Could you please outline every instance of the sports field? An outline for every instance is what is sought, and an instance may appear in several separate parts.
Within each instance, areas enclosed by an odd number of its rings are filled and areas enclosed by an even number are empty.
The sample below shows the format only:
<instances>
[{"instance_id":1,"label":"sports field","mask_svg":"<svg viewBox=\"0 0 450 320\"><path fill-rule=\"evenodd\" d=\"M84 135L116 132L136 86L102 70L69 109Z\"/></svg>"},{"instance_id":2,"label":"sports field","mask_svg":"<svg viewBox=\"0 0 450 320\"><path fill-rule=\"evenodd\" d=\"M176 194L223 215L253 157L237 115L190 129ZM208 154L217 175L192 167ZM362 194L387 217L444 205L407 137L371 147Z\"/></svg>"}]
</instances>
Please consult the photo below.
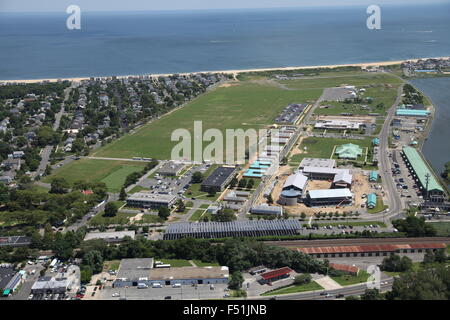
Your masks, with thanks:
<instances>
[{"instance_id":1,"label":"sports field","mask_svg":"<svg viewBox=\"0 0 450 320\"><path fill-rule=\"evenodd\" d=\"M45 178L44 182L50 183L53 178L64 178L67 182L71 184L79 180L83 180L87 182L104 182L107 186L109 192L119 192L127 176L128 175L133 172L140 171L144 168L146 163L121 161L105 160L81 159L70 163L62 168L57 170L51 175Z\"/></svg>"},{"instance_id":2,"label":"sports field","mask_svg":"<svg viewBox=\"0 0 450 320\"><path fill-rule=\"evenodd\" d=\"M371 146L371 138L361 139L363 140L351 139L327 138L309 137L302 141L300 147L301 153L293 155L289 160L289 164L299 165L303 158L325 158L329 159L332 155L334 147L340 145L350 143L356 144L363 148L364 153L366 148Z\"/></svg>"},{"instance_id":3,"label":"sports field","mask_svg":"<svg viewBox=\"0 0 450 320\"><path fill-rule=\"evenodd\" d=\"M190 131L193 136L194 121L199 120L203 121L203 132L209 128L216 128L224 132L225 129L236 129L241 128L245 130L251 128L258 129L272 123L281 110L290 103L300 103L317 99L321 94L322 88L313 88L305 90L296 90L288 89L275 82L261 80L235 83L218 88L199 97L184 107L144 126L133 134L124 136L118 140L99 149L94 154L95 156L119 158L146 157L161 159L169 159L172 149L178 142L171 142L171 134L175 129L184 128ZM208 142L202 145L207 146Z\"/></svg>"}]
</instances>

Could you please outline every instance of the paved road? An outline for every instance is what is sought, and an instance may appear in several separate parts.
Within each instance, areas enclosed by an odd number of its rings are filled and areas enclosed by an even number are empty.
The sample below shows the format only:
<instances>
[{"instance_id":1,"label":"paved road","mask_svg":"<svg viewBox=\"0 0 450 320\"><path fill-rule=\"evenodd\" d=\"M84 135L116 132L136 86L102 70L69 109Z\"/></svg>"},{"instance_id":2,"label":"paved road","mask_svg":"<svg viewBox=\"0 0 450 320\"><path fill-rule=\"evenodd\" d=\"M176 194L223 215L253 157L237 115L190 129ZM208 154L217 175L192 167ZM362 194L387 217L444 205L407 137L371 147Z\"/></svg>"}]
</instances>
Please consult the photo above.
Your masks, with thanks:
<instances>
[{"instance_id":1,"label":"paved road","mask_svg":"<svg viewBox=\"0 0 450 320\"><path fill-rule=\"evenodd\" d=\"M390 160L388 156L389 150L389 141L390 125L393 119L397 107L401 101L403 89L403 84L398 89L397 96L396 100L393 105L390 109L386 118L380 134L380 142L379 146L380 156L379 163L380 171L379 171L384 185L385 193L388 197L389 212L386 215L386 219L396 215L403 210L400 196L397 191L395 182L391 172Z\"/></svg>"}]
</instances>

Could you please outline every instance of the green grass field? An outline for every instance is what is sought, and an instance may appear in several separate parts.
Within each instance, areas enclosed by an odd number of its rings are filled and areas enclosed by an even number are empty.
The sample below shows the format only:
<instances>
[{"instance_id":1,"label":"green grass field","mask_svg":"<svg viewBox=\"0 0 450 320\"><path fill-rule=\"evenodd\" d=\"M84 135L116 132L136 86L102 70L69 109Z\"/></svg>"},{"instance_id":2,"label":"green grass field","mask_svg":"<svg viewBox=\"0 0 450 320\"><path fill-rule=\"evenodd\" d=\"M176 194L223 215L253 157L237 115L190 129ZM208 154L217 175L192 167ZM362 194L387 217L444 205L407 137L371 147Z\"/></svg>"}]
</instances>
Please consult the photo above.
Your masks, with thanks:
<instances>
[{"instance_id":1,"label":"green grass field","mask_svg":"<svg viewBox=\"0 0 450 320\"><path fill-rule=\"evenodd\" d=\"M298 154L294 155L290 158L289 162L297 165L305 158L325 158L329 159L332 155L334 147L343 144L351 143L359 145L365 153L365 148L371 146L371 138L367 138L362 140L352 139L328 138L308 137L302 141L302 143L299 148L303 151L305 146L307 148L305 153Z\"/></svg>"},{"instance_id":2,"label":"green grass field","mask_svg":"<svg viewBox=\"0 0 450 320\"><path fill-rule=\"evenodd\" d=\"M199 267L216 266L220 266L220 264L216 262L203 262L199 260L193 260L194 264L196 264L198 268Z\"/></svg>"},{"instance_id":3,"label":"green grass field","mask_svg":"<svg viewBox=\"0 0 450 320\"><path fill-rule=\"evenodd\" d=\"M321 87L304 90L287 90L271 83L261 82L241 82L236 85L218 88L199 97L184 107L172 113L144 126L134 134L126 135L118 140L97 150L94 155L104 157L110 157L131 158L136 156L163 159L170 158L172 148L179 142L171 142L171 135L174 130L180 128L188 129L192 134L195 120L203 120L203 131L209 128L216 128L220 130L241 128L245 130L251 128L258 129L272 123L281 110L290 103L298 103L317 99L322 91Z\"/></svg>"},{"instance_id":4,"label":"green grass field","mask_svg":"<svg viewBox=\"0 0 450 320\"><path fill-rule=\"evenodd\" d=\"M129 218L130 218L136 215L135 214L129 213L118 212L115 217L105 217L103 216L103 212L100 212L89 221L89 225L94 226L99 226L103 225L106 226L112 224L117 224L124 225L129 223Z\"/></svg>"},{"instance_id":5,"label":"green grass field","mask_svg":"<svg viewBox=\"0 0 450 320\"><path fill-rule=\"evenodd\" d=\"M323 287L321 286L317 283L313 281L309 283L301 285L294 285L287 287L281 288L277 290L272 291L261 294L261 296L267 296L278 295L295 293L302 292L319 290L323 290Z\"/></svg>"},{"instance_id":6,"label":"green grass field","mask_svg":"<svg viewBox=\"0 0 450 320\"><path fill-rule=\"evenodd\" d=\"M53 178L63 178L71 184L78 180L83 180L89 182L104 182L107 186L109 192L119 192L126 178L126 176L133 172L140 171L145 167L145 163L134 162L105 160L86 159L82 159L70 163L63 167L57 170L51 175L45 178L43 181L49 183L51 182Z\"/></svg>"},{"instance_id":7,"label":"green grass field","mask_svg":"<svg viewBox=\"0 0 450 320\"><path fill-rule=\"evenodd\" d=\"M369 276L370 275L366 272L362 270L360 270L357 276L349 275L345 275L337 277L331 277L331 278L342 286L347 286L364 282L366 282Z\"/></svg>"},{"instance_id":8,"label":"green grass field","mask_svg":"<svg viewBox=\"0 0 450 320\"><path fill-rule=\"evenodd\" d=\"M388 206L384 204L383 199L381 197L377 197L377 203L375 207L371 209L369 209L368 207L367 212L372 214L382 212L384 210L388 208Z\"/></svg>"},{"instance_id":9,"label":"green grass field","mask_svg":"<svg viewBox=\"0 0 450 320\"><path fill-rule=\"evenodd\" d=\"M198 221L201 217L205 211L204 209L199 209L201 210L196 210L189 219L189 221Z\"/></svg>"},{"instance_id":10,"label":"green grass field","mask_svg":"<svg viewBox=\"0 0 450 320\"><path fill-rule=\"evenodd\" d=\"M193 265L187 260L179 259L156 259L154 260L158 260L164 263L165 264L170 264L172 268L173 267L189 267Z\"/></svg>"},{"instance_id":11,"label":"green grass field","mask_svg":"<svg viewBox=\"0 0 450 320\"><path fill-rule=\"evenodd\" d=\"M437 231L437 236L450 236L450 222L434 222L430 223Z\"/></svg>"}]
</instances>

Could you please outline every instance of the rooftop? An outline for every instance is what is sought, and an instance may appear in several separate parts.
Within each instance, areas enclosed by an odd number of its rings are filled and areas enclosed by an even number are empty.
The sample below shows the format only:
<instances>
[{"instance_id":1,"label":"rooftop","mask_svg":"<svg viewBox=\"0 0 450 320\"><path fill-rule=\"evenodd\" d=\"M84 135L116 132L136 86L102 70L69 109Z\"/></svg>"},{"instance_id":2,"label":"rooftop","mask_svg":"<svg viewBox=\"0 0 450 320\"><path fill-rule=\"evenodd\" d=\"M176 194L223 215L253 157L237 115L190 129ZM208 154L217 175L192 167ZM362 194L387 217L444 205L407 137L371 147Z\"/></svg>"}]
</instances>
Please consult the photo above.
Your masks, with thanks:
<instances>
[{"instance_id":1,"label":"rooftop","mask_svg":"<svg viewBox=\"0 0 450 320\"><path fill-rule=\"evenodd\" d=\"M223 166L215 169L212 174L209 175L202 183L202 185L207 186L216 186L220 187L230 176L234 174L236 169L235 167L227 166Z\"/></svg>"},{"instance_id":2,"label":"rooftop","mask_svg":"<svg viewBox=\"0 0 450 320\"><path fill-rule=\"evenodd\" d=\"M199 279L210 279L217 278L221 279L229 277L229 271L228 267L224 266L217 267L188 267L166 268L156 268L151 271L149 279L154 280L172 280Z\"/></svg>"},{"instance_id":3,"label":"rooftop","mask_svg":"<svg viewBox=\"0 0 450 320\"><path fill-rule=\"evenodd\" d=\"M149 277L149 273L153 266L153 258L136 258L134 259L125 259L121 260L119 270L117 274L117 278L133 280L133 279L138 280L136 279L142 278Z\"/></svg>"},{"instance_id":4,"label":"rooftop","mask_svg":"<svg viewBox=\"0 0 450 320\"><path fill-rule=\"evenodd\" d=\"M95 239L112 240L117 240L122 239L127 236L131 237L133 240L135 237L135 231L116 231L112 232L93 232L87 233L84 239L84 241Z\"/></svg>"},{"instance_id":5,"label":"rooftop","mask_svg":"<svg viewBox=\"0 0 450 320\"><path fill-rule=\"evenodd\" d=\"M350 189L345 188L343 189L332 189L314 190L310 190L308 191L310 198L316 199L327 198L331 198L352 197L352 193L351 193Z\"/></svg>"},{"instance_id":6,"label":"rooftop","mask_svg":"<svg viewBox=\"0 0 450 320\"><path fill-rule=\"evenodd\" d=\"M318 158L304 158L301 162L299 168L308 167L319 167L334 168L336 164L336 161L332 159Z\"/></svg>"},{"instance_id":7,"label":"rooftop","mask_svg":"<svg viewBox=\"0 0 450 320\"><path fill-rule=\"evenodd\" d=\"M306 176L301 173L296 173L294 174L289 176L285 182L283 186L283 189L291 187L295 187L302 190L304 189L308 179Z\"/></svg>"},{"instance_id":8,"label":"rooftop","mask_svg":"<svg viewBox=\"0 0 450 320\"><path fill-rule=\"evenodd\" d=\"M136 201L150 201L165 202L170 203L176 197L175 195L146 192L139 192L134 194L133 194L128 197L127 200Z\"/></svg>"}]
</instances>

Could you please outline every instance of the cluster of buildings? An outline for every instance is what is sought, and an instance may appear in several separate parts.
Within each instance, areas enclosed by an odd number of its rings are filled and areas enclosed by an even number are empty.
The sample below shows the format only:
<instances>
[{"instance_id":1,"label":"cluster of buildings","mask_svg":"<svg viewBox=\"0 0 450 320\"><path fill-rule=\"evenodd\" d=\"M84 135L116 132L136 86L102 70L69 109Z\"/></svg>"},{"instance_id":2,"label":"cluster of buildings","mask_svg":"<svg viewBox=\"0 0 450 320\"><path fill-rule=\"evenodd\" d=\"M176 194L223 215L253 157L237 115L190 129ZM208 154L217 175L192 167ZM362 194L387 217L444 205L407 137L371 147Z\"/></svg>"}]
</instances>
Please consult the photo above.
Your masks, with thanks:
<instances>
[{"instance_id":1,"label":"cluster of buildings","mask_svg":"<svg viewBox=\"0 0 450 320\"><path fill-rule=\"evenodd\" d=\"M448 58L439 59L433 58L427 59L420 59L416 61L406 61L401 64L402 69L410 73L439 73L450 68L450 59Z\"/></svg>"},{"instance_id":2,"label":"cluster of buildings","mask_svg":"<svg viewBox=\"0 0 450 320\"><path fill-rule=\"evenodd\" d=\"M24 281L26 276L24 271L16 272L13 267L9 264L0 264L0 286L1 296L6 297L14 293Z\"/></svg>"},{"instance_id":3,"label":"cluster of buildings","mask_svg":"<svg viewBox=\"0 0 450 320\"><path fill-rule=\"evenodd\" d=\"M161 286L209 284L227 284L229 280L229 272L228 267L224 266L204 267L191 267L161 268L155 263L153 258L142 258L138 259L122 259L120 265L115 281L113 283L114 288L150 286L160 285Z\"/></svg>"},{"instance_id":4,"label":"cluster of buildings","mask_svg":"<svg viewBox=\"0 0 450 320\"><path fill-rule=\"evenodd\" d=\"M341 169L335 168L336 161L332 159L308 158L304 158L299 166L299 170L287 178L283 186L282 191L278 200L279 204L287 206L293 206L300 202L304 203L310 206L348 205L352 203L353 195L351 191L353 177L348 169ZM309 180L325 180L331 182L331 189L313 190L307 190L307 185Z\"/></svg>"}]
</instances>

